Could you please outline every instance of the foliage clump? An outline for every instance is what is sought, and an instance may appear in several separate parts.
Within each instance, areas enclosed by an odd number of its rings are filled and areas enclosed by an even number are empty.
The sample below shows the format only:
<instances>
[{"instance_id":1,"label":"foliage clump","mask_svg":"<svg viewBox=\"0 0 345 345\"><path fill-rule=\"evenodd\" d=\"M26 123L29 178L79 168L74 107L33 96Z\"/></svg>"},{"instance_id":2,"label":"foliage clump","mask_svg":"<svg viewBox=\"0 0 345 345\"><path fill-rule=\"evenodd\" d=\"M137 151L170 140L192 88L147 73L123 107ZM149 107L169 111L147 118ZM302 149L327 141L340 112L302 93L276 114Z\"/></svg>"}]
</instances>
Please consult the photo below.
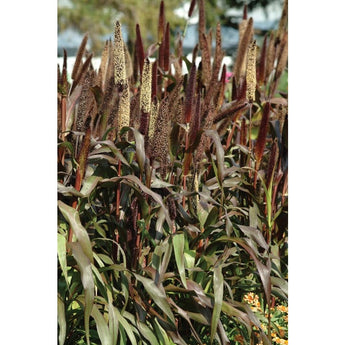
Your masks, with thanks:
<instances>
[{"instance_id":1,"label":"foliage clump","mask_svg":"<svg viewBox=\"0 0 345 345\"><path fill-rule=\"evenodd\" d=\"M287 91L279 89L279 81L286 68L287 37L286 10L278 30L266 36L259 54L252 33L252 20L244 18L241 24L243 35L240 41L234 72L230 79L222 59L220 26L215 31L216 49L212 50L212 31L207 32L204 21L199 21L199 43L194 49L192 62L182 55L182 38L177 39L175 48L170 47L169 24L165 19L162 1L158 25L159 41L144 51L139 25L137 25L134 56L130 56L121 35L121 23L115 23L114 42L106 41L100 67L97 71L92 67L92 56L85 51L87 36L81 44L70 81L67 77L67 60L66 53L62 70L58 69L58 221L58 300L59 344L194 344L211 343L228 344L273 343L287 334L287 320L281 323L287 300ZM200 19L204 16L204 1L198 1ZM182 62L189 71L183 75ZM197 65L196 58L200 53L202 61Z\"/></svg>"}]
</instances>

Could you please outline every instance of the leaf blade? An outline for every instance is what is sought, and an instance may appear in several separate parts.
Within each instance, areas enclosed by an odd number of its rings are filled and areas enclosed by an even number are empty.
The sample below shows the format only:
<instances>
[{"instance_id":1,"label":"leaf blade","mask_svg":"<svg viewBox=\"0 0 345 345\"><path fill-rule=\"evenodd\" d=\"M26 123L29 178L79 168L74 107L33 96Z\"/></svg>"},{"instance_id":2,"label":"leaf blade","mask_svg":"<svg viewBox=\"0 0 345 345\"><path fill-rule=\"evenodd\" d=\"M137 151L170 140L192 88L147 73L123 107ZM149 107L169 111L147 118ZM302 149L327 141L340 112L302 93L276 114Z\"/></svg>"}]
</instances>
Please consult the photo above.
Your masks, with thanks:
<instances>
[{"instance_id":1,"label":"leaf blade","mask_svg":"<svg viewBox=\"0 0 345 345\"><path fill-rule=\"evenodd\" d=\"M187 287L185 271L184 252L184 248L185 238L183 233L178 233L173 236L173 245L176 262L180 277L183 284L186 289Z\"/></svg>"},{"instance_id":2,"label":"leaf blade","mask_svg":"<svg viewBox=\"0 0 345 345\"><path fill-rule=\"evenodd\" d=\"M218 321L219 321L222 308L223 297L224 287L224 283L223 285L224 280L222 272L222 265L215 266L213 278L214 298L214 305L212 315L211 324L211 328L210 343L212 343L216 333Z\"/></svg>"}]
</instances>

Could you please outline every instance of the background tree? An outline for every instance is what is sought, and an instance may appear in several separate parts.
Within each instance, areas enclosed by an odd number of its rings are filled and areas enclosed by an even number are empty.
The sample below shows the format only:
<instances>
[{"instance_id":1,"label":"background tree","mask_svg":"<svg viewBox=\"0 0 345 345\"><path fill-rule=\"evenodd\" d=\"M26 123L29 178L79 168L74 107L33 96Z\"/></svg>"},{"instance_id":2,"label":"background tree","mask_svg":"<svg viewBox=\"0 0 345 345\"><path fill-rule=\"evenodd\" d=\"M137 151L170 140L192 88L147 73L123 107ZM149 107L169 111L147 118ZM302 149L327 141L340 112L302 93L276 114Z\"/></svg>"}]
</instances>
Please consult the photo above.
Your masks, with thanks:
<instances>
[{"instance_id":1,"label":"background tree","mask_svg":"<svg viewBox=\"0 0 345 345\"><path fill-rule=\"evenodd\" d=\"M262 8L266 11L268 6L273 3L280 3L281 9L283 6L284 0L209 0L205 1L206 15L207 26L214 27L218 21L224 26L229 26L238 29L238 18L227 14L228 9L243 9L245 4L247 4L248 13L255 9Z\"/></svg>"},{"instance_id":2,"label":"background tree","mask_svg":"<svg viewBox=\"0 0 345 345\"><path fill-rule=\"evenodd\" d=\"M160 0L128 0L124 1L120 0L69 0L68 2L59 0L58 17L59 33L67 28L73 28L82 33L89 32L92 45L92 49L96 55L102 51L105 42L101 40L101 36L112 34L114 22L118 20L127 27L129 40L135 38L135 25L139 23L143 39L146 44L152 43L157 40L157 20L159 13ZM184 25L185 19L176 16L173 11L177 8L184 4L184 1L178 0L170 0L165 2L165 13L171 28ZM133 42L128 41L129 50Z\"/></svg>"},{"instance_id":3,"label":"background tree","mask_svg":"<svg viewBox=\"0 0 345 345\"><path fill-rule=\"evenodd\" d=\"M143 40L146 47L157 40L157 34L156 17L158 19L160 0L59 0L58 7L58 31L61 32L68 28L73 28L83 34L89 32L90 41L92 45L92 49L95 55L100 55L104 45L104 40L101 36L111 35L113 31L113 23L118 20L127 27L128 33L128 38L133 39L135 36L135 25L139 23ZM236 18L227 15L227 10L233 8L242 9L246 3L249 12L255 8L262 7L265 9L270 3L279 1L282 5L283 0L207 0L205 3L207 27L214 27L218 21L223 25L233 27L237 29L237 22ZM165 15L170 24L170 28L173 33L179 26L182 31L187 21L175 14L174 10L184 6L188 9L190 1L182 0L170 0L165 2ZM197 5L194 10L193 15L197 17ZM129 41L128 44L130 50L133 42Z\"/></svg>"}]
</instances>

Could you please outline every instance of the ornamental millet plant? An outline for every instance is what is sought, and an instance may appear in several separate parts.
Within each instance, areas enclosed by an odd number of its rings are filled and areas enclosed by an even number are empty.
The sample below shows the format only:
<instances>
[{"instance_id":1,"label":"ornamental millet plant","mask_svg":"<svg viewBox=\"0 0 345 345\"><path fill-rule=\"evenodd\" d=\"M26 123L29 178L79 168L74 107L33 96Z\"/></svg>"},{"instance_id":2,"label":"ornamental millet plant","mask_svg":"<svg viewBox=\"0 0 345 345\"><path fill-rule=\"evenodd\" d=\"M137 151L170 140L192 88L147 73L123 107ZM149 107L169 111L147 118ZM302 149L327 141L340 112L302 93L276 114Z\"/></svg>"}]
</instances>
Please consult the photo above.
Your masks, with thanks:
<instances>
[{"instance_id":1,"label":"ornamental millet plant","mask_svg":"<svg viewBox=\"0 0 345 345\"><path fill-rule=\"evenodd\" d=\"M274 343L279 335L270 316L270 308L275 298L287 299L287 185L287 90L280 90L279 81L286 72L287 56L287 10L278 29L267 34L258 59L256 42L253 38L253 22L245 9L240 28L240 41L231 79L224 65L220 25L215 28L215 48L212 50L212 30L206 31L205 2L201 0L191 2L188 15L199 9L199 41L193 51L191 62L183 54L183 35L177 39L175 48L171 43L172 30L166 18L163 0L158 9L157 42L147 48L137 23L134 50L129 52L123 39L119 22L115 22L114 39L106 42L98 71L93 68L92 55L86 52L87 34L80 45L70 82L67 78L67 53L61 71L58 66L58 188L59 192L58 265L59 343L144 344L192 344L213 343L227 344L240 334L245 343ZM267 311L267 332L260 326L260 320L241 297L246 294L255 304L255 308ZM277 311L285 317L285 301ZM182 74L182 60L186 62L187 72Z\"/></svg>"}]
</instances>

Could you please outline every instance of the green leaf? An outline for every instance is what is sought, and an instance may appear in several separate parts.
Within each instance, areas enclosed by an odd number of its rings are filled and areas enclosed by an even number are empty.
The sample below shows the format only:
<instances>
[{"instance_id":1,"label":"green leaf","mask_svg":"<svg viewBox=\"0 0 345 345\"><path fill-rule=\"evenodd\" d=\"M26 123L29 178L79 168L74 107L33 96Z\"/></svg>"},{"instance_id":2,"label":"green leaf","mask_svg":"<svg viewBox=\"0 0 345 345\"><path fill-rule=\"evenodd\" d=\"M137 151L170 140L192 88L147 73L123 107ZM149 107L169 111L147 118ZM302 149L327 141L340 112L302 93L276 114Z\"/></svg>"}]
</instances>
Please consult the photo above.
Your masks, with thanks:
<instances>
[{"instance_id":1,"label":"green leaf","mask_svg":"<svg viewBox=\"0 0 345 345\"><path fill-rule=\"evenodd\" d=\"M98 254L98 257L105 263L111 265L115 264L114 263L110 256L103 254Z\"/></svg>"},{"instance_id":2,"label":"green leaf","mask_svg":"<svg viewBox=\"0 0 345 345\"><path fill-rule=\"evenodd\" d=\"M137 345L137 342L131 326L128 322L121 314L118 309L115 308L114 311L117 318L120 324L121 325L128 336L129 340L130 340L132 345Z\"/></svg>"},{"instance_id":3,"label":"green leaf","mask_svg":"<svg viewBox=\"0 0 345 345\"><path fill-rule=\"evenodd\" d=\"M58 314L59 334L59 345L63 345L65 341L66 335L66 323L65 310L65 306L63 301L60 296L58 296L57 303Z\"/></svg>"},{"instance_id":4,"label":"green leaf","mask_svg":"<svg viewBox=\"0 0 345 345\"><path fill-rule=\"evenodd\" d=\"M213 207L209 213L205 223L205 228L206 228L211 225L215 224L219 217L219 209L217 207Z\"/></svg>"},{"instance_id":5,"label":"green leaf","mask_svg":"<svg viewBox=\"0 0 345 345\"><path fill-rule=\"evenodd\" d=\"M259 210L257 204L254 203L254 206L250 206L249 209L249 223L250 227L257 228L258 228L261 223L259 219Z\"/></svg>"},{"instance_id":6,"label":"green leaf","mask_svg":"<svg viewBox=\"0 0 345 345\"><path fill-rule=\"evenodd\" d=\"M186 266L187 269L191 269L194 268L195 264L196 252L196 250L189 250L185 249L184 253L184 257Z\"/></svg>"},{"instance_id":7,"label":"green leaf","mask_svg":"<svg viewBox=\"0 0 345 345\"><path fill-rule=\"evenodd\" d=\"M275 277L271 277L271 280L273 285L278 287L283 291L285 295L288 295L288 285L287 281L281 278Z\"/></svg>"},{"instance_id":8,"label":"green leaf","mask_svg":"<svg viewBox=\"0 0 345 345\"><path fill-rule=\"evenodd\" d=\"M155 330L155 334L156 334L159 340L160 344L167 345L174 345L174 344L169 338L166 332L163 328L159 323L157 319L155 317L153 325Z\"/></svg>"},{"instance_id":9,"label":"green leaf","mask_svg":"<svg viewBox=\"0 0 345 345\"><path fill-rule=\"evenodd\" d=\"M111 338L112 345L113 344L117 344L117 340L119 327L118 319L116 317L114 304L113 306L113 299L112 294L113 292L108 289L107 292L107 296L108 302L107 307L108 305L108 326Z\"/></svg>"},{"instance_id":10,"label":"green leaf","mask_svg":"<svg viewBox=\"0 0 345 345\"><path fill-rule=\"evenodd\" d=\"M118 333L119 327L119 323L117 318L116 317L115 308L112 303L112 301L111 292L110 294L108 289L108 300L109 298L108 309L109 326L109 330L112 340L112 344L117 344Z\"/></svg>"},{"instance_id":11,"label":"green leaf","mask_svg":"<svg viewBox=\"0 0 345 345\"><path fill-rule=\"evenodd\" d=\"M86 180L84 180L82 188L80 192L84 197L88 197L97 185L100 180L103 179L99 176L97 176L91 175L93 176L89 176Z\"/></svg>"},{"instance_id":12,"label":"green leaf","mask_svg":"<svg viewBox=\"0 0 345 345\"><path fill-rule=\"evenodd\" d=\"M130 165L126 159L124 157L121 152L115 145L111 140L104 140L102 141L97 141L96 144L100 144L100 145L108 147L114 155L116 157L125 165L128 167L130 167ZM92 154L90 154L89 158L92 158Z\"/></svg>"},{"instance_id":13,"label":"green leaf","mask_svg":"<svg viewBox=\"0 0 345 345\"><path fill-rule=\"evenodd\" d=\"M211 298L207 297L202 287L196 282L192 280L188 279L187 280L187 288L190 290L195 292L199 300L199 302L202 306L206 306L210 308L212 308Z\"/></svg>"},{"instance_id":14,"label":"green leaf","mask_svg":"<svg viewBox=\"0 0 345 345\"><path fill-rule=\"evenodd\" d=\"M158 284L156 285L160 285L162 282L168 266L170 262L170 258L173 250L172 246L172 242L171 237L169 237L162 243L162 247L164 255L159 268L159 277Z\"/></svg>"},{"instance_id":15,"label":"green leaf","mask_svg":"<svg viewBox=\"0 0 345 345\"><path fill-rule=\"evenodd\" d=\"M145 186L139 179L139 178L133 175L126 175L128 176L114 177L109 179L105 179L101 182L103 183L114 182L118 182L122 181L127 184L133 187L133 183L137 186L145 193L152 197L160 206L163 210L165 217L170 229L173 229L173 224L169 215L169 212L167 208L164 204L161 196Z\"/></svg>"},{"instance_id":16,"label":"green leaf","mask_svg":"<svg viewBox=\"0 0 345 345\"><path fill-rule=\"evenodd\" d=\"M136 146L136 153L137 159L139 166L141 174L143 174L145 161L145 148L144 137L139 131L134 128L130 127L133 132L135 138Z\"/></svg>"},{"instance_id":17,"label":"green leaf","mask_svg":"<svg viewBox=\"0 0 345 345\"><path fill-rule=\"evenodd\" d=\"M248 226L238 225L238 226L243 233L259 245L266 250L270 249L269 248L269 246L263 236L261 232L257 229L250 226Z\"/></svg>"},{"instance_id":18,"label":"green leaf","mask_svg":"<svg viewBox=\"0 0 345 345\"><path fill-rule=\"evenodd\" d=\"M93 305L91 316L95 319L97 331L98 334L102 345L112 345L112 338L107 323L101 313L98 309L96 305Z\"/></svg>"},{"instance_id":19,"label":"green leaf","mask_svg":"<svg viewBox=\"0 0 345 345\"><path fill-rule=\"evenodd\" d=\"M244 312L234 307L231 303L227 301L223 301L222 304L222 311L227 315L231 317L235 317L236 318L245 325L247 329L249 334L251 334L252 326L252 322L249 316ZM256 322L258 322L257 319Z\"/></svg>"},{"instance_id":20,"label":"green leaf","mask_svg":"<svg viewBox=\"0 0 345 345\"><path fill-rule=\"evenodd\" d=\"M151 184L151 188L160 188L173 187L175 186L169 183L159 179L154 176L153 175L153 180Z\"/></svg>"},{"instance_id":21,"label":"green leaf","mask_svg":"<svg viewBox=\"0 0 345 345\"><path fill-rule=\"evenodd\" d=\"M177 310L178 314L182 316L188 323L191 329L192 333L199 344L202 344L202 342L200 339L198 334L192 324L190 320L190 318L187 312L178 306L173 300L169 299L169 301Z\"/></svg>"},{"instance_id":22,"label":"green leaf","mask_svg":"<svg viewBox=\"0 0 345 345\"><path fill-rule=\"evenodd\" d=\"M74 187L70 186L66 186L59 182L58 183L58 193L62 194L66 196L70 196L83 197L83 195L82 193L77 191Z\"/></svg>"},{"instance_id":23,"label":"green leaf","mask_svg":"<svg viewBox=\"0 0 345 345\"><path fill-rule=\"evenodd\" d=\"M264 290L266 298L266 301L270 301L271 289L271 279L270 275L271 271L271 262L268 258L266 266L258 258L255 253L255 250L249 246L242 240L237 238L225 236L221 236L221 237L208 246L208 250L219 242L233 242L237 243L243 247L253 259L257 268L260 277Z\"/></svg>"},{"instance_id":24,"label":"green leaf","mask_svg":"<svg viewBox=\"0 0 345 345\"><path fill-rule=\"evenodd\" d=\"M86 230L82 225L80 221L79 215L77 210L67 205L60 200L58 202L58 206L65 219L67 220L73 231L77 239L81 246L83 251L88 258L93 264L93 255L91 243L88 234Z\"/></svg>"},{"instance_id":25,"label":"green leaf","mask_svg":"<svg viewBox=\"0 0 345 345\"><path fill-rule=\"evenodd\" d=\"M206 222L209 215L209 212L208 205L204 203L200 203L200 201L198 201L197 204L197 214L200 224L200 229L204 229L205 225L205 221Z\"/></svg>"},{"instance_id":26,"label":"green leaf","mask_svg":"<svg viewBox=\"0 0 345 345\"><path fill-rule=\"evenodd\" d=\"M183 286L187 288L185 271L184 252L185 240L184 233L178 233L173 236L173 245L176 262L176 263Z\"/></svg>"},{"instance_id":27,"label":"green leaf","mask_svg":"<svg viewBox=\"0 0 345 345\"><path fill-rule=\"evenodd\" d=\"M212 138L216 148L217 168L218 180L220 184L221 184L224 178L224 150L220 140L219 134L214 130L206 130L205 133L208 136Z\"/></svg>"},{"instance_id":28,"label":"green leaf","mask_svg":"<svg viewBox=\"0 0 345 345\"><path fill-rule=\"evenodd\" d=\"M214 297L214 306L212 314L211 324L211 328L210 343L212 344L214 338L216 333L217 327L218 322L220 318L220 314L222 309L223 295L224 286L223 281L224 280L222 272L222 265L217 265L214 269L213 281Z\"/></svg>"},{"instance_id":29,"label":"green leaf","mask_svg":"<svg viewBox=\"0 0 345 345\"><path fill-rule=\"evenodd\" d=\"M272 264L275 265L278 270L280 275L281 275L281 268L280 259L279 250L279 246L275 244L276 245L271 245L272 260Z\"/></svg>"},{"instance_id":30,"label":"green leaf","mask_svg":"<svg viewBox=\"0 0 345 345\"><path fill-rule=\"evenodd\" d=\"M173 324L175 323L175 319L173 314L167 301L167 297L164 290L156 286L153 280L146 278L134 273L135 278L138 280L143 284L145 289L157 305L167 316Z\"/></svg>"},{"instance_id":31,"label":"green leaf","mask_svg":"<svg viewBox=\"0 0 345 345\"><path fill-rule=\"evenodd\" d=\"M67 243L65 236L64 236L59 233L58 234L58 257L60 265L61 268L66 282L67 286L69 286L67 270L66 248L66 241Z\"/></svg>"},{"instance_id":32,"label":"green leaf","mask_svg":"<svg viewBox=\"0 0 345 345\"><path fill-rule=\"evenodd\" d=\"M85 293L85 299L84 320L86 336L87 344L90 345L89 334L89 320L93 304L94 298L94 283L91 263L89 258L84 252L80 242L73 242L68 244L72 251L72 254L76 260L80 270L81 274L81 279L82 283Z\"/></svg>"},{"instance_id":33,"label":"green leaf","mask_svg":"<svg viewBox=\"0 0 345 345\"><path fill-rule=\"evenodd\" d=\"M159 345L159 343L154 333L145 323L138 321L137 320L136 324L140 332L143 336L143 337L149 341L149 344L155 345Z\"/></svg>"}]
</instances>

